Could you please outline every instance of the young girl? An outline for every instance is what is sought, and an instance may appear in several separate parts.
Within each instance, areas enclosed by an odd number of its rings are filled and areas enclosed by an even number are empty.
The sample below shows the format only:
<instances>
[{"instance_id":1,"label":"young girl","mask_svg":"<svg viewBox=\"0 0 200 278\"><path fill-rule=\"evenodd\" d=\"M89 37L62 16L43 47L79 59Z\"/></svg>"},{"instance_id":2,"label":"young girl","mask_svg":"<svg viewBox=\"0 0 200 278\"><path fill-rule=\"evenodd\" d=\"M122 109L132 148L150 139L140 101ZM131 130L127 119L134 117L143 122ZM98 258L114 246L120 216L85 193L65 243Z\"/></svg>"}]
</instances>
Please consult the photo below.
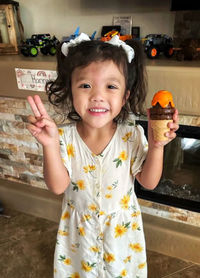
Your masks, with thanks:
<instances>
[{"instance_id":1,"label":"young girl","mask_svg":"<svg viewBox=\"0 0 200 278\"><path fill-rule=\"evenodd\" d=\"M158 183L162 173L163 151L164 145L172 140L178 127L177 110L173 116L174 121L170 125L170 132L166 134L168 140L163 143L154 141L150 124L148 130L148 146L142 127L131 122L127 115L131 112L136 114L142 111L142 107L146 95L145 82L139 49L135 43L133 48L115 38L114 42L107 43L99 41L91 41L85 36L82 42L80 37L68 43L63 43L58 56L58 76L55 82L50 82L47 87L50 102L59 107L61 106L71 123L57 129L56 125L47 113L38 95L27 98L35 116L29 116L29 123L28 128L32 135L43 145L44 165L44 176L47 187L56 194L64 193L62 213L57 238L54 265L54 278L147 278L147 268L144 236L140 209L134 191L134 183L135 177L146 189L153 189Z\"/></svg>"}]
</instances>

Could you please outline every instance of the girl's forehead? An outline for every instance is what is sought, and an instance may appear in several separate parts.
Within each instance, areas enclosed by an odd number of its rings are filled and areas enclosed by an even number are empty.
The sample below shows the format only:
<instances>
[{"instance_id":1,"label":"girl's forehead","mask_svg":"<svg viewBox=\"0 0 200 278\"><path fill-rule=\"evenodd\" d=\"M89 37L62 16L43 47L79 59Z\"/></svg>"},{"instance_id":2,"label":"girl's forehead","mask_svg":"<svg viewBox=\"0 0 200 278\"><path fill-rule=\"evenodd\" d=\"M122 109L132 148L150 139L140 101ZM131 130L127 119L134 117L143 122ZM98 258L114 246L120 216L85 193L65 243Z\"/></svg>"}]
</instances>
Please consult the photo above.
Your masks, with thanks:
<instances>
[{"instance_id":1,"label":"girl's forehead","mask_svg":"<svg viewBox=\"0 0 200 278\"><path fill-rule=\"evenodd\" d=\"M73 72L72 71L72 76L78 74L88 74L97 73L107 74L124 75L124 73L122 68L123 67L118 65L112 60L98 60L90 63L88 65L82 66L75 68Z\"/></svg>"}]
</instances>

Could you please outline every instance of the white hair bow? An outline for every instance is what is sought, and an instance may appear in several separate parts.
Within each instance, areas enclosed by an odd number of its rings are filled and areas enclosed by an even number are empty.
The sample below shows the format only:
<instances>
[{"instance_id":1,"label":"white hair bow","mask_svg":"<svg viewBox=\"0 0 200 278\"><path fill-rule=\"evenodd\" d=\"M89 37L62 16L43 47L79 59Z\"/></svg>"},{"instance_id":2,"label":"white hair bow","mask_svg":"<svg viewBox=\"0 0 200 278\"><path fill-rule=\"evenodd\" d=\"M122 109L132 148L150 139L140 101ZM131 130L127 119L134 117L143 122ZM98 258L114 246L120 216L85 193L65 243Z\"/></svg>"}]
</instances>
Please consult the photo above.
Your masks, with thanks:
<instances>
[{"instance_id":1,"label":"white hair bow","mask_svg":"<svg viewBox=\"0 0 200 278\"><path fill-rule=\"evenodd\" d=\"M130 46L125 43L124 41L120 40L119 36L118 35L114 35L116 36L113 36L111 40L105 42L113 45L116 45L120 47L121 46L125 51L127 55L129 63L131 63L131 62L135 55L134 49Z\"/></svg>"},{"instance_id":2,"label":"white hair bow","mask_svg":"<svg viewBox=\"0 0 200 278\"><path fill-rule=\"evenodd\" d=\"M74 46L82 42L83 41L89 41L90 39L88 35L84 33L81 33L79 36L74 39L72 39L68 42L65 42L62 44L61 51L65 56L67 56L69 47Z\"/></svg>"},{"instance_id":3,"label":"white hair bow","mask_svg":"<svg viewBox=\"0 0 200 278\"><path fill-rule=\"evenodd\" d=\"M131 63L131 62L135 55L134 49L130 46L125 43L124 41L120 40L120 39L118 35L116 35L110 40L105 42L107 43L118 46L119 47L121 46L125 51L127 55L129 63ZM74 39L72 39L68 42L65 42L62 44L61 51L63 54L63 55L67 56L69 47L74 46L82 42L83 41L89 41L90 39L88 35L84 33L81 33L79 36Z\"/></svg>"}]
</instances>

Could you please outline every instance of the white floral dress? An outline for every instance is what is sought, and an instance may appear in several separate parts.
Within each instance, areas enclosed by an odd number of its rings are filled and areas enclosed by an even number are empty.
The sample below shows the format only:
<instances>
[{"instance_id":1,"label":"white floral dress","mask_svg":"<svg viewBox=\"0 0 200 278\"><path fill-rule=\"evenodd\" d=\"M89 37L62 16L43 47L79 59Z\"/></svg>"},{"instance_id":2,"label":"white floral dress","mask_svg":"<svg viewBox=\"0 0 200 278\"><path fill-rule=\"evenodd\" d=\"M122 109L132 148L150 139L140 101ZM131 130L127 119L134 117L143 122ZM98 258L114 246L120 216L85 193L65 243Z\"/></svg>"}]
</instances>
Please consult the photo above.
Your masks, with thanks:
<instances>
[{"instance_id":1,"label":"white floral dress","mask_svg":"<svg viewBox=\"0 0 200 278\"><path fill-rule=\"evenodd\" d=\"M137 199L134 192L134 177L141 169L147 153L148 145L141 126L137 126L133 123L127 122L127 124L118 124L116 131L110 142L100 155L93 154L81 138L77 131L75 124L71 124L59 129L60 137L61 152L62 158L71 178L71 182L64 194L61 218L58 231L54 262L54 278L147 278L147 271L145 245L141 214Z\"/></svg>"}]
</instances>

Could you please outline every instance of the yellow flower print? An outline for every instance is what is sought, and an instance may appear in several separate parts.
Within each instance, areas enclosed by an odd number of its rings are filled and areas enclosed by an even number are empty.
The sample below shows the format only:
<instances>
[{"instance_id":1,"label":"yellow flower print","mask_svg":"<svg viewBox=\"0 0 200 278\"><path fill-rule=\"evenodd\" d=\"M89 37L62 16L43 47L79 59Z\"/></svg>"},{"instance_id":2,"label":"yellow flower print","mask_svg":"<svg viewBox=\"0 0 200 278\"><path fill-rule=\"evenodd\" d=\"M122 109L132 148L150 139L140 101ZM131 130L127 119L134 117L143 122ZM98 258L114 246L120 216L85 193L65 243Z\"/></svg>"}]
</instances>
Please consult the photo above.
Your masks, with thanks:
<instances>
[{"instance_id":1,"label":"yellow flower print","mask_svg":"<svg viewBox=\"0 0 200 278\"><path fill-rule=\"evenodd\" d=\"M105 215L105 212L104 211L100 211L99 213L100 217L101 215Z\"/></svg>"},{"instance_id":2,"label":"yellow flower print","mask_svg":"<svg viewBox=\"0 0 200 278\"><path fill-rule=\"evenodd\" d=\"M124 258L124 263L131 262L131 256L127 256L125 260Z\"/></svg>"},{"instance_id":3,"label":"yellow flower print","mask_svg":"<svg viewBox=\"0 0 200 278\"><path fill-rule=\"evenodd\" d=\"M139 244L141 243L131 244L133 243L129 244L129 246L133 251L138 252L142 252L143 249L141 245Z\"/></svg>"},{"instance_id":4,"label":"yellow flower print","mask_svg":"<svg viewBox=\"0 0 200 278\"><path fill-rule=\"evenodd\" d=\"M77 191L78 193L79 188L81 190L85 190L85 185L84 180L79 180L75 183L76 182L72 182L73 186L73 191Z\"/></svg>"},{"instance_id":5,"label":"yellow flower print","mask_svg":"<svg viewBox=\"0 0 200 278\"><path fill-rule=\"evenodd\" d=\"M62 136L64 134L64 130L62 128L58 128L59 135Z\"/></svg>"},{"instance_id":6,"label":"yellow flower print","mask_svg":"<svg viewBox=\"0 0 200 278\"><path fill-rule=\"evenodd\" d=\"M83 180L79 180L78 179L77 184L80 190L84 190L85 189L85 185Z\"/></svg>"},{"instance_id":7,"label":"yellow flower print","mask_svg":"<svg viewBox=\"0 0 200 278\"><path fill-rule=\"evenodd\" d=\"M117 226L115 228L115 238L120 237L126 233L128 228L129 228L130 222L126 223L127 224L122 223L122 225L117 224Z\"/></svg>"},{"instance_id":8,"label":"yellow flower print","mask_svg":"<svg viewBox=\"0 0 200 278\"><path fill-rule=\"evenodd\" d=\"M81 261L82 268L85 272L89 272L93 269L92 268L96 266L96 263L94 263L90 264L89 262Z\"/></svg>"},{"instance_id":9,"label":"yellow flower print","mask_svg":"<svg viewBox=\"0 0 200 278\"><path fill-rule=\"evenodd\" d=\"M70 214L67 210L62 216L61 218L62 220L69 219L70 218Z\"/></svg>"},{"instance_id":10,"label":"yellow flower print","mask_svg":"<svg viewBox=\"0 0 200 278\"><path fill-rule=\"evenodd\" d=\"M84 166L83 168L85 173L91 172L95 170L96 170L96 166L94 165L87 165L89 166Z\"/></svg>"},{"instance_id":11,"label":"yellow flower print","mask_svg":"<svg viewBox=\"0 0 200 278\"><path fill-rule=\"evenodd\" d=\"M125 270L122 270L120 275L123 277L127 276L127 270L123 269Z\"/></svg>"},{"instance_id":12,"label":"yellow flower print","mask_svg":"<svg viewBox=\"0 0 200 278\"><path fill-rule=\"evenodd\" d=\"M95 204L91 204L88 206L89 210L93 211L97 211L97 206Z\"/></svg>"},{"instance_id":13,"label":"yellow flower print","mask_svg":"<svg viewBox=\"0 0 200 278\"><path fill-rule=\"evenodd\" d=\"M146 266L146 262L139 264L138 267L140 269L142 269Z\"/></svg>"},{"instance_id":14,"label":"yellow flower print","mask_svg":"<svg viewBox=\"0 0 200 278\"><path fill-rule=\"evenodd\" d=\"M110 191L114 189L118 186L118 179L116 182L115 180L112 184L112 185L107 186L107 188L106 189Z\"/></svg>"},{"instance_id":15,"label":"yellow flower print","mask_svg":"<svg viewBox=\"0 0 200 278\"><path fill-rule=\"evenodd\" d=\"M125 142L127 142L132 135L132 132L128 132L128 134L127 132L123 138L122 136L122 140Z\"/></svg>"},{"instance_id":16,"label":"yellow flower print","mask_svg":"<svg viewBox=\"0 0 200 278\"><path fill-rule=\"evenodd\" d=\"M77 273L73 273L69 278L80 278L80 275L76 272Z\"/></svg>"},{"instance_id":17,"label":"yellow flower print","mask_svg":"<svg viewBox=\"0 0 200 278\"><path fill-rule=\"evenodd\" d=\"M70 265L71 265L71 260L72 259L68 258L63 261L65 263L63 264Z\"/></svg>"},{"instance_id":18,"label":"yellow flower print","mask_svg":"<svg viewBox=\"0 0 200 278\"><path fill-rule=\"evenodd\" d=\"M118 158L122 160L123 161L127 160L128 156L126 152L127 151L122 151L119 156Z\"/></svg>"},{"instance_id":19,"label":"yellow flower print","mask_svg":"<svg viewBox=\"0 0 200 278\"><path fill-rule=\"evenodd\" d=\"M68 144L67 147L67 151L68 157L74 157L75 156L75 152L74 148L72 144Z\"/></svg>"},{"instance_id":20,"label":"yellow flower print","mask_svg":"<svg viewBox=\"0 0 200 278\"><path fill-rule=\"evenodd\" d=\"M104 236L105 235L101 232L97 237L98 242L99 240L103 240Z\"/></svg>"},{"instance_id":21,"label":"yellow flower print","mask_svg":"<svg viewBox=\"0 0 200 278\"><path fill-rule=\"evenodd\" d=\"M132 217L136 217L140 215L142 213L140 211L136 211L131 214Z\"/></svg>"},{"instance_id":22,"label":"yellow flower print","mask_svg":"<svg viewBox=\"0 0 200 278\"><path fill-rule=\"evenodd\" d=\"M79 243L74 243L76 244L71 244L70 250L75 253L77 250L78 247L79 249L80 245Z\"/></svg>"},{"instance_id":23,"label":"yellow flower print","mask_svg":"<svg viewBox=\"0 0 200 278\"><path fill-rule=\"evenodd\" d=\"M112 198L112 194L107 194L106 193L105 198L110 199Z\"/></svg>"},{"instance_id":24,"label":"yellow flower print","mask_svg":"<svg viewBox=\"0 0 200 278\"><path fill-rule=\"evenodd\" d=\"M110 263L114 262L115 261L115 257L114 254L108 253L104 253L104 254L103 258L105 262Z\"/></svg>"},{"instance_id":25,"label":"yellow flower print","mask_svg":"<svg viewBox=\"0 0 200 278\"><path fill-rule=\"evenodd\" d=\"M96 166L94 165L88 165L89 169L89 171L93 171L96 170Z\"/></svg>"},{"instance_id":26,"label":"yellow flower print","mask_svg":"<svg viewBox=\"0 0 200 278\"><path fill-rule=\"evenodd\" d=\"M74 201L73 200L69 200L67 204L70 208L74 210L75 209L74 205Z\"/></svg>"},{"instance_id":27,"label":"yellow flower print","mask_svg":"<svg viewBox=\"0 0 200 278\"><path fill-rule=\"evenodd\" d=\"M91 215L89 214L84 214L81 219L81 222L85 222L90 220L91 219Z\"/></svg>"},{"instance_id":28,"label":"yellow flower print","mask_svg":"<svg viewBox=\"0 0 200 278\"><path fill-rule=\"evenodd\" d=\"M85 236L85 231L84 227L78 227L80 237L81 236Z\"/></svg>"},{"instance_id":29,"label":"yellow flower print","mask_svg":"<svg viewBox=\"0 0 200 278\"><path fill-rule=\"evenodd\" d=\"M91 251L95 253L99 253L100 251L99 247L95 246L91 246L90 249Z\"/></svg>"},{"instance_id":30,"label":"yellow flower print","mask_svg":"<svg viewBox=\"0 0 200 278\"><path fill-rule=\"evenodd\" d=\"M62 236L68 236L70 234L66 231L62 230L58 230L58 234Z\"/></svg>"},{"instance_id":31,"label":"yellow flower print","mask_svg":"<svg viewBox=\"0 0 200 278\"><path fill-rule=\"evenodd\" d=\"M116 162L116 168L119 168L117 167L122 166L122 161L123 161L127 160L128 156L126 152L127 151L122 151L119 156L119 157L113 160L113 162Z\"/></svg>"},{"instance_id":32,"label":"yellow flower print","mask_svg":"<svg viewBox=\"0 0 200 278\"><path fill-rule=\"evenodd\" d=\"M138 224L139 223L134 222L133 224L132 222L132 230L140 230L140 228Z\"/></svg>"},{"instance_id":33,"label":"yellow flower print","mask_svg":"<svg viewBox=\"0 0 200 278\"><path fill-rule=\"evenodd\" d=\"M126 195L121 199L120 204L123 209L128 209L129 207L130 196L128 195Z\"/></svg>"},{"instance_id":34,"label":"yellow flower print","mask_svg":"<svg viewBox=\"0 0 200 278\"><path fill-rule=\"evenodd\" d=\"M71 259L70 258L66 258L65 256L60 255L59 258L59 260L63 262L63 263L67 265L71 265Z\"/></svg>"}]
</instances>

